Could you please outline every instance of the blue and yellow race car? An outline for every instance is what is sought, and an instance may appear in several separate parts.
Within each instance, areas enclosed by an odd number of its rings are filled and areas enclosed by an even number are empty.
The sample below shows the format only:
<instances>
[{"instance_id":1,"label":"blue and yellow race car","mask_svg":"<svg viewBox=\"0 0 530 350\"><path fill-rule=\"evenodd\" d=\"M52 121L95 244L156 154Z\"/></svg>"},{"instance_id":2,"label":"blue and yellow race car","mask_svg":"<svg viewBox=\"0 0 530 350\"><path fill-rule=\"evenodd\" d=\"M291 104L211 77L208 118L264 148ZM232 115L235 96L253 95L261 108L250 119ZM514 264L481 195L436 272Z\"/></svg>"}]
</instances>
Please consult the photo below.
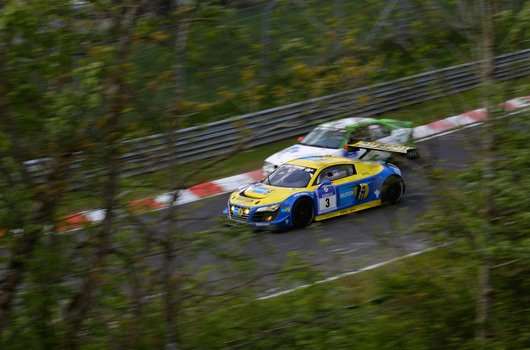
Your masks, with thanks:
<instances>
[{"instance_id":1,"label":"blue and yellow race car","mask_svg":"<svg viewBox=\"0 0 530 350\"><path fill-rule=\"evenodd\" d=\"M231 221L248 224L258 228L265 228L269 226L290 227L304 227L313 222L373 207L379 206L383 203L398 203L406 190L400 169L396 166L387 162L364 161L332 156L310 156L292 160L279 167L259 182L241 186L231 194L224 212ZM353 149L367 149L366 155L372 150L406 154L411 160L419 157L417 150L412 147L361 141L349 146Z\"/></svg>"}]
</instances>

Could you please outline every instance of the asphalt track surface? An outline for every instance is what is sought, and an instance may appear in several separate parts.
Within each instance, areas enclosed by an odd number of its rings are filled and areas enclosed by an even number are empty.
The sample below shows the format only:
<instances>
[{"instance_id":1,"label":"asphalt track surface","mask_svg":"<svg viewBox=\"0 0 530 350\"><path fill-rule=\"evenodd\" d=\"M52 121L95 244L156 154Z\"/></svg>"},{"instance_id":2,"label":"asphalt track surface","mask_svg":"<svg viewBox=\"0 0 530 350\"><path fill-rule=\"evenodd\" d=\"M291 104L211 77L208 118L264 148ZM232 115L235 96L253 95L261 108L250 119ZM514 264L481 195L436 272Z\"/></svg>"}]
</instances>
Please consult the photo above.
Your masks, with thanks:
<instances>
[{"instance_id":1,"label":"asphalt track surface","mask_svg":"<svg viewBox=\"0 0 530 350\"><path fill-rule=\"evenodd\" d=\"M314 223L303 229L291 229L267 231L253 231L242 250L246 256L251 256L256 264L253 274L262 274L267 277L262 278L264 295L294 287L292 284L279 283L276 273L286 269L287 256L295 255L320 272L322 279L358 270L364 267L423 250L430 247L428 233L411 232L418 222L419 216L427 210L434 188L426 182L423 172L425 162L430 162L436 168L449 171L466 168L473 155L473 150L478 144L478 137L482 126L473 126L435 136L418 143L422 159L415 161L405 160L405 164L400 164L407 187L405 195L398 205L378 207ZM179 210L188 212L189 218L186 222L184 229L190 232L205 230L215 232L223 216L222 211L226 205L229 195L225 193L196 202L191 205L180 206ZM208 252L203 253L185 260L185 264L193 268L225 263ZM229 244L225 246L220 246L218 250L235 248ZM211 279L215 280L221 277L213 274ZM237 278L230 283L239 284ZM230 226L223 229L232 230ZM163 214L164 210L157 212Z\"/></svg>"},{"instance_id":2,"label":"asphalt track surface","mask_svg":"<svg viewBox=\"0 0 530 350\"><path fill-rule=\"evenodd\" d=\"M289 273L281 273L294 265L285 265L295 255L298 263L293 266L310 265L319 273L320 280L360 270L368 266L392 260L430 247L428 233L412 232L421 214L427 210L434 188L424 180L424 165L427 161L442 170L456 170L465 168L473 156L473 146L477 144L482 127L478 125L433 136L418 144L422 159L414 161L404 160L405 164L399 164L406 184L406 193L397 205L378 207L314 223L303 229L289 229L266 231L250 231L244 243L237 243L232 240L220 241L214 251L206 250L191 254L182 251L174 252L180 266L193 271L208 266L215 266L207 277L214 287L220 288L240 284L253 279L252 286L259 289L263 297L304 284L304 281L291 281ZM174 229L177 236L183 231L190 233L205 231L214 234L222 230L236 238L241 234L240 228L230 225L222 212L227 203L229 192L177 207L178 212L186 212L186 220L180 221ZM155 236L163 237L167 226L160 218L167 214L168 208L140 215L155 232ZM253 266L246 273L234 272L231 268L234 260L221 257L228 252L235 258L236 264ZM152 264L160 267L163 263L163 253L151 255ZM82 230L71 233L81 241L87 239L89 231ZM126 226L136 226L130 222Z\"/></svg>"},{"instance_id":3,"label":"asphalt track surface","mask_svg":"<svg viewBox=\"0 0 530 350\"><path fill-rule=\"evenodd\" d=\"M253 280L252 287L258 289L262 298L308 283L303 281L289 279L290 273L279 273L294 265L286 265L290 256L297 256L298 265L312 265L320 280L360 270L368 266L392 260L430 247L428 233L412 232L419 216L427 210L434 188L424 180L423 163L430 162L440 169L455 170L466 168L473 155L473 145L476 146L481 126L478 125L434 136L418 144L422 158L408 165L399 163L407 187L406 192L399 204L374 208L314 223L303 229L290 229L267 231L251 231L243 244L232 241L221 241L213 252L205 250L197 253L174 252L180 266L192 271L207 266L216 266L208 276L213 288L224 288ZM229 225L222 211L226 205L230 193L225 193L176 207L179 212L187 212L186 217L175 229L177 235L183 231L190 233L205 231L214 234L221 230L236 237L241 234L239 228ZM148 221L156 236L162 237L167 226L159 219L166 214L168 208L141 215L143 221ZM247 264L252 266L246 273L234 272L231 268L233 260L218 256L230 251L239 266ZM162 266L163 257L161 253L152 255L150 259L155 266ZM86 239L89 231L71 232L81 241Z\"/></svg>"}]
</instances>

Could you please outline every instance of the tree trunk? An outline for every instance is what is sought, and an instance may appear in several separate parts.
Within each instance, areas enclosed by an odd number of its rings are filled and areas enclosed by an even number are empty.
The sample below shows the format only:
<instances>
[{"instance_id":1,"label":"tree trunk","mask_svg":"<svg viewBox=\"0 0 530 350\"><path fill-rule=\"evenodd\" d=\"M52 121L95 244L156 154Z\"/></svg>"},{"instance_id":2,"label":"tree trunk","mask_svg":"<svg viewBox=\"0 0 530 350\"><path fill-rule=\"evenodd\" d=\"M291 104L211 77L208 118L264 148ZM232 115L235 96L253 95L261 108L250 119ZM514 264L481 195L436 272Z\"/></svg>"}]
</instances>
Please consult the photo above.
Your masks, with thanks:
<instances>
[{"instance_id":1,"label":"tree trunk","mask_svg":"<svg viewBox=\"0 0 530 350\"><path fill-rule=\"evenodd\" d=\"M94 255L89 261L87 274L81 288L69 305L65 322L66 330L63 340L64 349L77 349L77 336L86 317L93 304L93 298L99 282L99 276L104 267L110 249L111 239L114 227L115 209L118 203L118 198L120 162L120 121L123 109L128 105L125 79L128 48L130 44L132 27L138 6L129 6L124 19L117 17L113 18L114 23L110 34L118 37L115 68L106 88L108 107L108 114L105 118L102 128L105 136L106 144L106 161L108 168L108 178L104 184L105 188L103 196L105 213L105 217L99 230L95 237L92 245L95 249Z\"/></svg>"},{"instance_id":2,"label":"tree trunk","mask_svg":"<svg viewBox=\"0 0 530 350\"><path fill-rule=\"evenodd\" d=\"M478 238L479 263L477 279L477 293L475 327L475 339L478 345L483 348L489 335L489 328L491 309L491 295L492 291L491 270L492 263L487 251L493 233L492 220L494 216L494 195L489 184L494 180L495 120L491 110L491 94L492 94L494 58L493 47L494 38L491 0L477 0L475 4L479 16L482 20L482 32L480 45L481 67L483 98L483 106L488 114L485 122L483 144L484 163L483 174L483 185L486 210L484 216L485 225Z\"/></svg>"}]
</instances>

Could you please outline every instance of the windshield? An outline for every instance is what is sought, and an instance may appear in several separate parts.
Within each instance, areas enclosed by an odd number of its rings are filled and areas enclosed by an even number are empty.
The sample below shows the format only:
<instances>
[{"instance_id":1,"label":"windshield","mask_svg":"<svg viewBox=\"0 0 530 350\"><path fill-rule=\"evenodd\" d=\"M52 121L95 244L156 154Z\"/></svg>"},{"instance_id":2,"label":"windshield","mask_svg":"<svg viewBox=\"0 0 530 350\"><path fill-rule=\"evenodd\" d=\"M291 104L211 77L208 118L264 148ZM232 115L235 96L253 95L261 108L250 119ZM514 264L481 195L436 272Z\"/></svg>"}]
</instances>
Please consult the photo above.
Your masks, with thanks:
<instances>
[{"instance_id":1,"label":"windshield","mask_svg":"<svg viewBox=\"0 0 530 350\"><path fill-rule=\"evenodd\" d=\"M316 169L295 165L289 164L285 164L281 166L262 181L263 183L268 184L274 186L282 187L299 188L306 188L315 173Z\"/></svg>"},{"instance_id":2,"label":"windshield","mask_svg":"<svg viewBox=\"0 0 530 350\"><path fill-rule=\"evenodd\" d=\"M317 127L308 134L300 143L301 144L310 146L336 149L340 148L347 134L347 130Z\"/></svg>"}]
</instances>

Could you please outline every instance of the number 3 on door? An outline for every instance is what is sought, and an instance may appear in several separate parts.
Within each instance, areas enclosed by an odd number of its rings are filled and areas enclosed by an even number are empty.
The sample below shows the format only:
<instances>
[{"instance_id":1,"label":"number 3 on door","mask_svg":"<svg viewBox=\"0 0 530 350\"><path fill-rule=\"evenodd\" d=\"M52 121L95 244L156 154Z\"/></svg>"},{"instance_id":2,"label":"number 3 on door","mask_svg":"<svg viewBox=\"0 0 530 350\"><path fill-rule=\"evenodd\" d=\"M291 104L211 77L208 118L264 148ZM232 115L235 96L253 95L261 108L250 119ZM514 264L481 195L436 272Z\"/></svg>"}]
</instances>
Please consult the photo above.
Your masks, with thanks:
<instances>
[{"instance_id":1,"label":"number 3 on door","mask_svg":"<svg viewBox=\"0 0 530 350\"><path fill-rule=\"evenodd\" d=\"M318 210L319 214L334 210L335 210L337 206L336 193L335 188L328 188L328 190L326 191L319 191L317 192L318 196Z\"/></svg>"}]
</instances>

